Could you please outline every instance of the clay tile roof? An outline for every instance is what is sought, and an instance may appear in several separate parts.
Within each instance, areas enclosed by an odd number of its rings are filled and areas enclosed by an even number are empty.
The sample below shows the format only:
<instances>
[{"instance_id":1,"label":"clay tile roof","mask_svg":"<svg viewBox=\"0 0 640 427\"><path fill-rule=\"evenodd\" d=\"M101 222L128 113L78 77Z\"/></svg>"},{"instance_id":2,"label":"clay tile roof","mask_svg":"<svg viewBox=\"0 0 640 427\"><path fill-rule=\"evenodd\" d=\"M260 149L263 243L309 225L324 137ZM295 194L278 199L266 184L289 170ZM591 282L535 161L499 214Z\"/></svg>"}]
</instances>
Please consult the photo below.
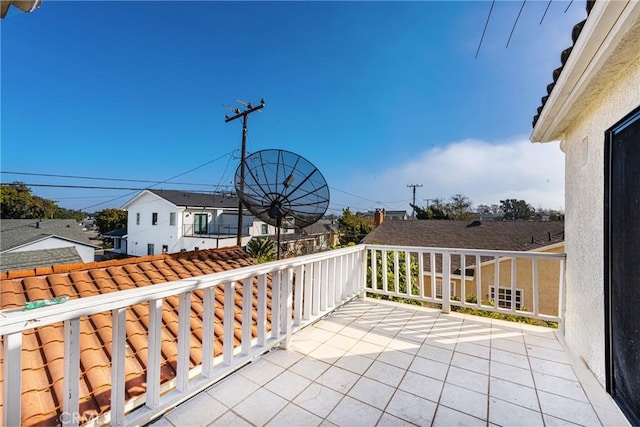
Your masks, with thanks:
<instances>
[{"instance_id":1,"label":"clay tile roof","mask_svg":"<svg viewBox=\"0 0 640 427\"><path fill-rule=\"evenodd\" d=\"M532 125L534 128L546 103L554 88L557 81L560 76L567 61L579 36L586 21L585 19L574 26L572 30L572 45L563 51L560 56L561 61L561 65L552 72L552 82L547 87L547 94L541 98L541 104L538 108L536 114L533 118ZM586 0L586 6L587 18L590 13L594 5L596 0Z\"/></svg>"},{"instance_id":2,"label":"clay tile roof","mask_svg":"<svg viewBox=\"0 0 640 427\"><path fill-rule=\"evenodd\" d=\"M71 298L79 298L160 283L253 265L255 261L237 247L81 264L60 265L50 268L3 272L0 276L0 310L22 306L25 302L65 295ZM63 359L63 327L62 322L25 332L23 336L23 356L22 425L58 425L61 412L64 364ZM80 384L80 411L85 420L108 411L110 407L110 382L111 317L109 311L81 319L80 358L81 369ZM126 315L127 342L126 363L126 398L131 399L145 392L147 352L148 304L144 303L128 307ZM178 308L178 297L168 297L163 302L161 382L165 383L175 377L177 364ZM203 291L194 291L192 295L190 360L192 369L201 362L202 340ZM214 356L222 353L223 287L218 285L215 292L216 303ZM239 284L235 301L237 313L241 313L243 288ZM0 376L0 419L2 419L2 404L3 380ZM236 323L235 340L237 346L240 342L240 324ZM2 345L0 345L0 373L3 365ZM237 323L241 316L236 315Z\"/></svg>"}]
</instances>

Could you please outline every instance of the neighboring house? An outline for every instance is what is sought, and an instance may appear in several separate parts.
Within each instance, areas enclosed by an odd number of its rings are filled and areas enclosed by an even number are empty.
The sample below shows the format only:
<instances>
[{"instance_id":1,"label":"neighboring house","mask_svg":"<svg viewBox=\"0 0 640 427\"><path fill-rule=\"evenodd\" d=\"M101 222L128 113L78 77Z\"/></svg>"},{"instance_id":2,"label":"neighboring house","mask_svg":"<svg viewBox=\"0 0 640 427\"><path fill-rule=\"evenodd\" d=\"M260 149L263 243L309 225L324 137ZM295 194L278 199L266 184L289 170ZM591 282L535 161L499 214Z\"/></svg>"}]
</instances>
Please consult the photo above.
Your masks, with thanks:
<instances>
[{"instance_id":1,"label":"neighboring house","mask_svg":"<svg viewBox=\"0 0 640 427\"><path fill-rule=\"evenodd\" d=\"M122 227L102 234L103 237L111 238L113 241L113 249L110 250L111 252L125 254L127 253L127 227Z\"/></svg>"},{"instance_id":2,"label":"neighboring house","mask_svg":"<svg viewBox=\"0 0 640 427\"><path fill-rule=\"evenodd\" d=\"M402 246L445 248L480 249L514 251L564 252L564 231L562 223L556 222L541 223L520 221L499 222L428 220L416 221L384 221L364 238L363 243ZM495 286L495 258L480 257L481 300L486 301L493 300L495 304L507 308L511 308L511 258L505 257L499 259L498 286ZM558 301L557 282L560 272L560 264L554 261L541 261L538 267L538 281L539 307L542 313L557 314ZM516 286L516 309L531 309L533 303L532 262L525 259L517 259L515 280ZM431 268L432 260L431 254L426 254L423 259L425 296L430 297L442 298L442 281L443 277L441 256L433 254L434 269ZM468 256L465 260L464 295L466 299L472 296L478 297L477 286L477 258ZM450 282L451 297L462 297L462 260L460 256L452 255L451 260ZM435 287L435 296L432 291L432 276Z\"/></svg>"},{"instance_id":3,"label":"neighboring house","mask_svg":"<svg viewBox=\"0 0 640 427\"><path fill-rule=\"evenodd\" d=\"M127 242L127 254L137 256L151 255L156 254L234 246L237 242L238 199L235 195L215 193L199 193L174 190L157 190L147 189L138 194L122 207L128 211ZM247 211L243 212L242 246L246 245L250 237L249 230L253 223L253 218Z\"/></svg>"},{"instance_id":4,"label":"neighboring house","mask_svg":"<svg viewBox=\"0 0 640 427\"><path fill-rule=\"evenodd\" d=\"M71 265L28 272L10 272L0 275L0 310L22 307L25 302L65 295L72 299L146 286L254 265L255 261L240 248L227 248L216 250L205 250L182 253L97 262L84 265ZM62 340L63 322L42 328L36 328L24 336L23 346L22 407L22 425L58 425L62 419L62 396L64 344ZM112 329L110 312L90 316L81 321L80 358L80 412L77 420L81 424L110 410ZM127 308L126 333L127 350L125 366L127 404L134 407L145 403L136 397L146 392L146 382L148 349L149 303L142 303ZM162 306L161 387L167 387L175 380L178 349L177 341L179 308L178 297L164 298ZM190 368L202 362L203 291L195 291L191 297L191 315ZM215 311L215 324L223 324L224 292L219 285L214 291L218 306ZM241 332L242 306L242 286L238 285L235 306L236 313L235 330ZM215 356L221 355L224 335L221 327L213 347ZM257 307L257 300L254 296L252 304ZM4 380L0 375L0 390Z\"/></svg>"},{"instance_id":5,"label":"neighboring house","mask_svg":"<svg viewBox=\"0 0 640 427\"><path fill-rule=\"evenodd\" d=\"M0 270L5 271L19 269L30 269L38 267L79 262L92 262L95 258L95 251L100 248L90 243L89 239L81 229L80 225L74 219L53 219L49 220L27 219L2 219L0 223Z\"/></svg>"},{"instance_id":6,"label":"neighboring house","mask_svg":"<svg viewBox=\"0 0 640 427\"><path fill-rule=\"evenodd\" d=\"M534 118L531 139L534 143L560 140L560 149L565 153L566 267L566 308L564 334L567 344L583 360L614 399L633 425L640 425L640 297L640 1L587 1L588 18L573 29L573 45L561 54L562 65L553 72L553 79Z\"/></svg>"},{"instance_id":7,"label":"neighboring house","mask_svg":"<svg viewBox=\"0 0 640 427\"><path fill-rule=\"evenodd\" d=\"M338 225L328 221L320 221L304 228L292 234L281 235L281 257L287 257L296 256L325 251L338 245L339 241L339 234ZM269 236L276 242L277 236Z\"/></svg>"},{"instance_id":8,"label":"neighboring house","mask_svg":"<svg viewBox=\"0 0 640 427\"><path fill-rule=\"evenodd\" d=\"M400 210L384 210L385 220L408 220L409 216L406 211Z\"/></svg>"}]
</instances>

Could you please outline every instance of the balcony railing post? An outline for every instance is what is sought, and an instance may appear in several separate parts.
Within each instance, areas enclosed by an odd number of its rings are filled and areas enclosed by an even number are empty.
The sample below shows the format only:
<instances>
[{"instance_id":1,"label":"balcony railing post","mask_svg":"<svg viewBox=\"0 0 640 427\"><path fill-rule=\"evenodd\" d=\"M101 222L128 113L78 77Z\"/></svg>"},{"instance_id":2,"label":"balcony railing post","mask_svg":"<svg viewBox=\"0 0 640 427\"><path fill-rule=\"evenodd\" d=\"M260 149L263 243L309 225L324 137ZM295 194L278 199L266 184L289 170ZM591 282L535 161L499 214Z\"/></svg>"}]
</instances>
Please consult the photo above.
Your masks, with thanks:
<instances>
[{"instance_id":1,"label":"balcony railing post","mask_svg":"<svg viewBox=\"0 0 640 427\"><path fill-rule=\"evenodd\" d=\"M4 380L3 387L4 391L3 396L3 425L8 426L17 426L21 425L21 402L22 386L21 382L22 370L22 332L18 332L3 336L3 352L4 356L3 367L3 376Z\"/></svg>"},{"instance_id":2,"label":"balcony railing post","mask_svg":"<svg viewBox=\"0 0 640 427\"><path fill-rule=\"evenodd\" d=\"M282 317L282 322L285 335L285 339L283 345L283 349L287 349L291 346L292 324L293 298L293 288L292 284L293 280L293 269L290 268L282 272L282 275L284 283L281 289L283 296L281 300L283 304Z\"/></svg>"},{"instance_id":3,"label":"balcony railing post","mask_svg":"<svg viewBox=\"0 0 640 427\"><path fill-rule=\"evenodd\" d=\"M80 329L80 320L78 318L64 321L64 369L63 388L64 392L63 399L63 410L66 415L60 419L61 423L65 426L77 426L79 419L79 396L80 350L80 339L79 335Z\"/></svg>"},{"instance_id":4,"label":"balcony railing post","mask_svg":"<svg viewBox=\"0 0 640 427\"><path fill-rule=\"evenodd\" d=\"M112 338L111 361L112 364L111 371L111 426L120 426L124 425L125 383L125 357L126 335L126 308L119 308L112 310Z\"/></svg>"},{"instance_id":5,"label":"balcony railing post","mask_svg":"<svg viewBox=\"0 0 640 427\"><path fill-rule=\"evenodd\" d=\"M451 271L451 255L448 251L447 253L443 253L442 262L443 281L442 284L442 313L450 313L450 297L451 289L450 285Z\"/></svg>"}]
</instances>

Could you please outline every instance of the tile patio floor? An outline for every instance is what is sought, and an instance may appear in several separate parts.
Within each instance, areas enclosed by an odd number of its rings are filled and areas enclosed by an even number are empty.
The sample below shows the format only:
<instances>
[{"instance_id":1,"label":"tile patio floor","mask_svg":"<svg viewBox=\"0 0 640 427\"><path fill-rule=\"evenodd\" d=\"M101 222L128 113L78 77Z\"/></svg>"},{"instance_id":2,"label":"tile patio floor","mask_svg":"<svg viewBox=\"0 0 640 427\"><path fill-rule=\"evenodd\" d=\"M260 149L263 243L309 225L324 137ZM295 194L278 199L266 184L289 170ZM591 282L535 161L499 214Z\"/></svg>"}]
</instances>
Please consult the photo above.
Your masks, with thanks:
<instances>
[{"instance_id":1,"label":"tile patio floor","mask_svg":"<svg viewBox=\"0 0 640 427\"><path fill-rule=\"evenodd\" d=\"M176 408L154 423L154 427L203 425L226 426L262 425L285 426L312 426L323 425L354 426L449 425L490 426L629 425L589 371L566 351L555 330L453 313L446 316L439 311L367 299L358 299L294 335L289 350L274 350Z\"/></svg>"}]
</instances>

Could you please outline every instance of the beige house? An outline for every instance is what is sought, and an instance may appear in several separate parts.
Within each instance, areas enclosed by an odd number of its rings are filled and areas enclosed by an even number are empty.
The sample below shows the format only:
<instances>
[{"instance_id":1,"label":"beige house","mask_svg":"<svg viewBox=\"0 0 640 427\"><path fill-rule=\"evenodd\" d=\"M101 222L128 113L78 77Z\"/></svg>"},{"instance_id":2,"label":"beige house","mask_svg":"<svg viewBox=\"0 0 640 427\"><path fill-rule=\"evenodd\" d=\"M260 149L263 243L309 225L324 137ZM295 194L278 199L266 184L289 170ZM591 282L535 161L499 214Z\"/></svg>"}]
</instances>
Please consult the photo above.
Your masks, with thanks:
<instances>
[{"instance_id":1,"label":"beige house","mask_svg":"<svg viewBox=\"0 0 640 427\"><path fill-rule=\"evenodd\" d=\"M414 247L480 249L510 251L530 251L556 253L564 253L564 225L560 222L484 222L421 220L417 221L385 221L365 237L364 243ZM559 307L557 283L562 266L558 260L540 260L533 270L533 260L518 252L515 262L515 273L512 255L507 251L504 256L497 258L480 255L462 257L456 254L450 254L449 273L451 296L457 299L479 298L484 302L492 301L500 307L511 308L512 300L517 309L529 311L536 307L540 313L557 316ZM442 299L443 268L442 251L434 248L434 252L423 254L424 297ZM539 300L533 301L534 271L535 269ZM515 282L515 297L512 296L512 275ZM464 281L464 290L461 285Z\"/></svg>"}]
</instances>

